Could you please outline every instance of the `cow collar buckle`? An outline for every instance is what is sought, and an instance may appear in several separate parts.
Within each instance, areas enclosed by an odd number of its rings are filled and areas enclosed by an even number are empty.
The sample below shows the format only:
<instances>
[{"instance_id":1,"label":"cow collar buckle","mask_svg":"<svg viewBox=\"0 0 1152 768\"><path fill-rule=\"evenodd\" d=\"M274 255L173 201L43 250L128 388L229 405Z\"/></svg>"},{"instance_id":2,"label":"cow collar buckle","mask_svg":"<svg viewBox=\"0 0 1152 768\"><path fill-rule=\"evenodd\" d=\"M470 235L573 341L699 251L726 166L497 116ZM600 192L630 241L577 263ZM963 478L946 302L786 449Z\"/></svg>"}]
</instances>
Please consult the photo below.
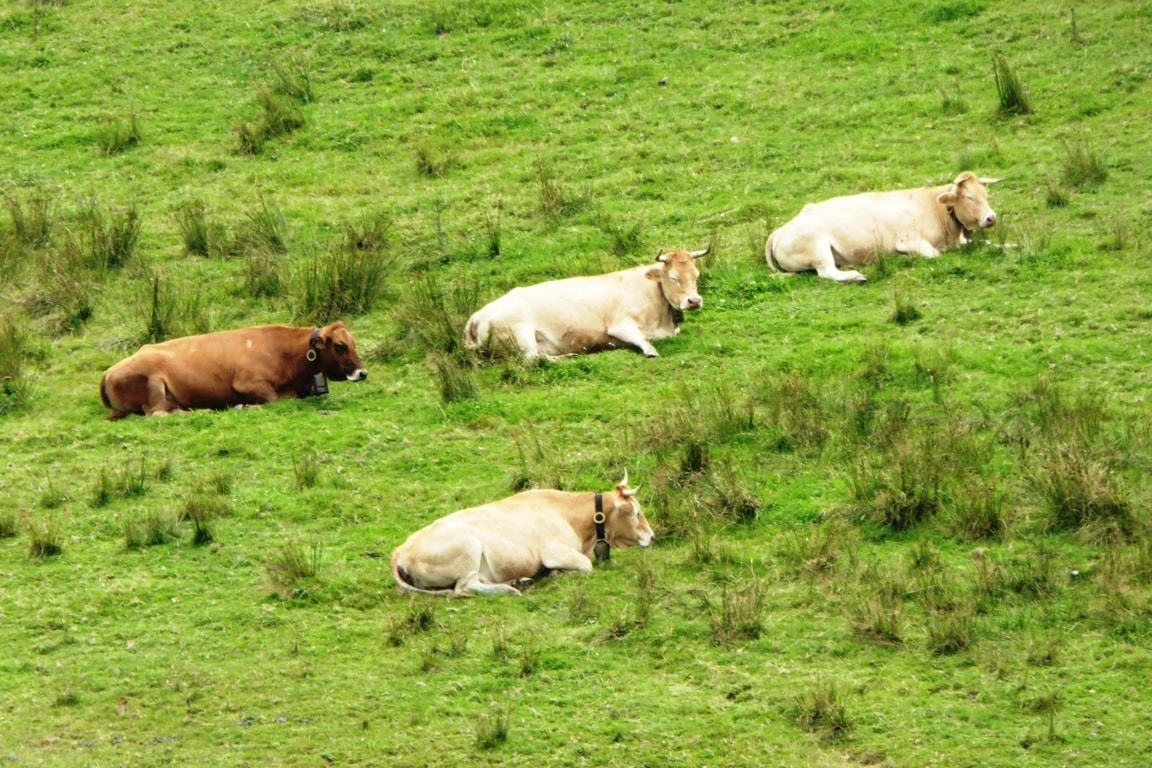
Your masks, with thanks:
<instances>
[{"instance_id":1,"label":"cow collar buckle","mask_svg":"<svg viewBox=\"0 0 1152 768\"><path fill-rule=\"evenodd\" d=\"M603 503L602 494L595 494L595 513L593 518L596 528L596 540L593 551L597 561L603 562L608 560L610 556L610 546L606 539L605 532L605 516L603 510Z\"/></svg>"},{"instance_id":2,"label":"cow collar buckle","mask_svg":"<svg viewBox=\"0 0 1152 768\"><path fill-rule=\"evenodd\" d=\"M319 366L318 359L318 354L313 344L319 335L319 329L313 329L309 338L309 346L305 356L307 361L312 369L312 385L314 394L318 395L324 395L328 393L328 386L324 375Z\"/></svg>"},{"instance_id":3,"label":"cow collar buckle","mask_svg":"<svg viewBox=\"0 0 1152 768\"><path fill-rule=\"evenodd\" d=\"M959 228L962 234L965 239L972 239L973 231L967 228L959 219L956 214L953 206L947 206L947 210L952 220Z\"/></svg>"}]
</instances>

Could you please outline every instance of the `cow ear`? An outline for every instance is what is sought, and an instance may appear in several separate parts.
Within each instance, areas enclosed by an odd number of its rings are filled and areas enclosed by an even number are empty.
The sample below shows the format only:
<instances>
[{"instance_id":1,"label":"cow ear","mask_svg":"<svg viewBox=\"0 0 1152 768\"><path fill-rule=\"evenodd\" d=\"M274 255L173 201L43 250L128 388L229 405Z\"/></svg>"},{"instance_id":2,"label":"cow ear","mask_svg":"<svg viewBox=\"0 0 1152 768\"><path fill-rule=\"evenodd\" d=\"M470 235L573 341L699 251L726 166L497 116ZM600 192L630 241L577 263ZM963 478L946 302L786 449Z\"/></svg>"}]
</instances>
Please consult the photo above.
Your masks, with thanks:
<instances>
[{"instance_id":1,"label":"cow ear","mask_svg":"<svg viewBox=\"0 0 1152 768\"><path fill-rule=\"evenodd\" d=\"M650 267L645 273L645 277L648 279L658 281L664 276L664 268L662 264L660 265Z\"/></svg>"},{"instance_id":2,"label":"cow ear","mask_svg":"<svg viewBox=\"0 0 1152 768\"><path fill-rule=\"evenodd\" d=\"M322 328L316 336L311 342L312 347L319 350L324 348L327 345L330 338L330 331L326 328Z\"/></svg>"},{"instance_id":3,"label":"cow ear","mask_svg":"<svg viewBox=\"0 0 1152 768\"><path fill-rule=\"evenodd\" d=\"M956 186L952 185L944 192L937 197L938 202L946 206L954 205L958 199L958 191Z\"/></svg>"}]
</instances>

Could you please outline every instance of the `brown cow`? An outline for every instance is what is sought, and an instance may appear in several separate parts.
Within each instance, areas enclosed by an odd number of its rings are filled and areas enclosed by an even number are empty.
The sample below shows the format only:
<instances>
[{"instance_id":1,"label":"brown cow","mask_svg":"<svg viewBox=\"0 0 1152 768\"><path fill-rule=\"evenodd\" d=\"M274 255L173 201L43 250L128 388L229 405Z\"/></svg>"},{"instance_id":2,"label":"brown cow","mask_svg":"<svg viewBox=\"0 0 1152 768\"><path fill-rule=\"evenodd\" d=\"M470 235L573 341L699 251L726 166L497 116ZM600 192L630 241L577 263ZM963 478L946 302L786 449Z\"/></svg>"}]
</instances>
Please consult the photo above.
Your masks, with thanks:
<instances>
[{"instance_id":1,"label":"brown cow","mask_svg":"<svg viewBox=\"0 0 1152 768\"><path fill-rule=\"evenodd\" d=\"M475 594L522 594L513 584L553 571L592 571L591 554L607 558L608 546L650 545L655 537L625 476L609 493L569 493L556 490L530 490L505 499L450 514L409 536L391 555L391 571L398 586L409 591L451 596L467 596Z\"/></svg>"},{"instance_id":2,"label":"brown cow","mask_svg":"<svg viewBox=\"0 0 1152 768\"><path fill-rule=\"evenodd\" d=\"M279 325L261 326L180 338L146 346L109 368L101 378L100 391L103 404L112 411L109 420L122 418L132 413L156 416L191 409L222 409L234 406L266 404L281 398L303 397L327 392L325 377L337 381L361 381L368 375L357 355L354 339L341 321L322 328L302 328Z\"/></svg>"},{"instance_id":3,"label":"brown cow","mask_svg":"<svg viewBox=\"0 0 1152 768\"><path fill-rule=\"evenodd\" d=\"M805 206L797 216L773 232L766 243L765 253L768 264L778 272L816 271L819 276L839 281L863 282L866 278L859 271L839 268L866 263L878 254L893 253L937 257L941 251L965 244L974 230L994 226L998 218L988 203L986 186L1000 179L980 179L970 172L965 172L948 185L844 196Z\"/></svg>"},{"instance_id":4,"label":"brown cow","mask_svg":"<svg viewBox=\"0 0 1152 768\"><path fill-rule=\"evenodd\" d=\"M699 271L692 261L708 254L706 250L692 252L677 251L657 256L655 265L644 265L608 274L567 278L514 289L474 313L465 327L465 345L473 349L493 338L514 342L525 358L550 357L589 352L629 345L639 348L648 357L659 357L651 341L678 335L683 311L700 309L704 303L697 290Z\"/></svg>"}]
</instances>

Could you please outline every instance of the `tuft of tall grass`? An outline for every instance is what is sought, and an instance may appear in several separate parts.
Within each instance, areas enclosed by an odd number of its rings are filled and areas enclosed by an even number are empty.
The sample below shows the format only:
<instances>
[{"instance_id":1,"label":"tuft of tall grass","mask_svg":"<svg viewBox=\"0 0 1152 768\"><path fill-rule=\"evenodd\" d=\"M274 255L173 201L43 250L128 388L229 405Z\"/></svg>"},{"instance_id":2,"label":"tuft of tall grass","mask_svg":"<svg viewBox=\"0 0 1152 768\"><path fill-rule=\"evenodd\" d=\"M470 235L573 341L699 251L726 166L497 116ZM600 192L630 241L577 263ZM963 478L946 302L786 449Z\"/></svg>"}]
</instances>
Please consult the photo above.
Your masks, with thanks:
<instances>
[{"instance_id":1,"label":"tuft of tall grass","mask_svg":"<svg viewBox=\"0 0 1152 768\"><path fill-rule=\"evenodd\" d=\"M478 717L475 726L475 736L476 746L482 750L493 750L506 742L510 731L512 704L492 704L490 711Z\"/></svg>"},{"instance_id":2,"label":"tuft of tall grass","mask_svg":"<svg viewBox=\"0 0 1152 768\"><path fill-rule=\"evenodd\" d=\"M143 495L149 490L149 476L142 458L138 469L130 465L124 465L118 470L110 470L102 468L99 472L90 497L90 504L94 507L103 507L110 503L113 498L130 498Z\"/></svg>"},{"instance_id":3,"label":"tuft of tall grass","mask_svg":"<svg viewBox=\"0 0 1152 768\"><path fill-rule=\"evenodd\" d=\"M228 516L231 511L231 504L219 495L211 495L204 493L195 493L187 499L179 517L180 520L192 522L193 528L193 543L198 546L209 544L215 540L214 524L216 520Z\"/></svg>"},{"instance_id":4,"label":"tuft of tall grass","mask_svg":"<svg viewBox=\"0 0 1152 768\"><path fill-rule=\"evenodd\" d=\"M1064 708L1064 698L1058 689L1048 688L1028 702L1028 710L1047 719L1048 729L1047 737L1049 741L1057 741L1056 727L1055 723L1057 714Z\"/></svg>"},{"instance_id":5,"label":"tuft of tall grass","mask_svg":"<svg viewBox=\"0 0 1152 768\"><path fill-rule=\"evenodd\" d=\"M17 409L27 404L31 399L33 391L31 379L25 368L27 352L24 332L11 315L3 314L0 318L0 414Z\"/></svg>"},{"instance_id":6,"label":"tuft of tall grass","mask_svg":"<svg viewBox=\"0 0 1152 768\"><path fill-rule=\"evenodd\" d=\"M988 540L1002 541L1007 538L1009 531L1009 512L1005 493L993 483L968 482L950 501L946 518L946 527L950 535L958 539L971 542Z\"/></svg>"},{"instance_id":7,"label":"tuft of tall grass","mask_svg":"<svg viewBox=\"0 0 1152 768\"><path fill-rule=\"evenodd\" d=\"M1046 203L1049 208L1061 208L1066 207L1069 203L1071 198L1071 194L1068 189L1061 184L1049 178L1045 185L1046 193Z\"/></svg>"},{"instance_id":8,"label":"tuft of tall grass","mask_svg":"<svg viewBox=\"0 0 1152 768\"><path fill-rule=\"evenodd\" d=\"M1031 484L1044 500L1051 519L1052 527L1059 530L1077 530L1095 540L1129 540L1139 530L1131 497L1119 478L1103 460L1094 456L1084 445L1072 442L1056 444L1041 454L1038 466L1030 476Z\"/></svg>"},{"instance_id":9,"label":"tuft of tall grass","mask_svg":"<svg viewBox=\"0 0 1152 768\"><path fill-rule=\"evenodd\" d=\"M101 271L121 268L127 265L135 255L143 223L138 210L134 203L123 209L119 215L107 212L94 200L89 200L81 208L79 218L79 241L84 251L87 262L91 268Z\"/></svg>"},{"instance_id":10,"label":"tuft of tall grass","mask_svg":"<svg viewBox=\"0 0 1152 768\"><path fill-rule=\"evenodd\" d=\"M1072 187L1079 188L1098 186L1107 180L1108 174L1107 164L1101 155L1081 142L1066 142L1064 146L1066 154L1063 167L1063 181Z\"/></svg>"},{"instance_id":11,"label":"tuft of tall grass","mask_svg":"<svg viewBox=\"0 0 1152 768\"><path fill-rule=\"evenodd\" d=\"M322 459L320 455L313 451L299 457L294 464L294 471L296 487L301 490L314 487L318 480Z\"/></svg>"},{"instance_id":12,"label":"tuft of tall grass","mask_svg":"<svg viewBox=\"0 0 1152 768\"><path fill-rule=\"evenodd\" d=\"M361 217L358 221L346 223L344 227L343 249L348 252L360 252L381 253L388 247L392 237L393 223L391 216L385 211L378 210Z\"/></svg>"},{"instance_id":13,"label":"tuft of tall grass","mask_svg":"<svg viewBox=\"0 0 1152 768\"><path fill-rule=\"evenodd\" d=\"M50 243L54 220L54 213L52 209L52 200L44 192L34 192L24 201L12 194L4 195L5 203L9 213L10 227L6 233L7 237L22 245L33 249L46 247Z\"/></svg>"},{"instance_id":14,"label":"tuft of tall grass","mask_svg":"<svg viewBox=\"0 0 1152 768\"><path fill-rule=\"evenodd\" d=\"M867 520L896 532L905 531L934 516L945 503L949 470L940 459L942 448L934 431L901 437L889 450L872 456L864 455L857 459L849 472L853 498Z\"/></svg>"},{"instance_id":15,"label":"tuft of tall grass","mask_svg":"<svg viewBox=\"0 0 1152 768\"><path fill-rule=\"evenodd\" d=\"M756 396L757 402L763 405L764 422L770 433L769 443L777 452L786 453L802 450L820 450L832 435L833 415L828 412L821 386L810 377L794 374L772 376L759 389Z\"/></svg>"},{"instance_id":16,"label":"tuft of tall grass","mask_svg":"<svg viewBox=\"0 0 1152 768\"><path fill-rule=\"evenodd\" d=\"M96 143L102 153L109 155L119 154L141 144L143 140L143 133L139 118L133 109L126 117L110 116L104 121L96 131L95 138Z\"/></svg>"},{"instance_id":17,"label":"tuft of tall grass","mask_svg":"<svg viewBox=\"0 0 1152 768\"><path fill-rule=\"evenodd\" d=\"M241 250L257 249L277 254L288 254L288 223L277 204L260 194L258 200L258 206L245 211L246 222L237 237L237 244Z\"/></svg>"},{"instance_id":18,"label":"tuft of tall grass","mask_svg":"<svg viewBox=\"0 0 1152 768\"><path fill-rule=\"evenodd\" d=\"M406 326L417 345L427 352L439 353L461 360L467 359L468 353L464 346L464 327L471 314L479 307L480 288L476 281L455 281L446 286L430 272L413 282L408 292L401 300L400 315L402 325Z\"/></svg>"},{"instance_id":19,"label":"tuft of tall grass","mask_svg":"<svg viewBox=\"0 0 1152 768\"><path fill-rule=\"evenodd\" d=\"M0 539L14 538L18 532L18 520L15 512L11 510L0 511Z\"/></svg>"},{"instance_id":20,"label":"tuft of tall grass","mask_svg":"<svg viewBox=\"0 0 1152 768\"><path fill-rule=\"evenodd\" d=\"M790 704L794 723L804 731L817 734L827 740L835 740L847 736L853 729L844 697L839 687L833 681L819 680L813 687L796 695Z\"/></svg>"},{"instance_id":21,"label":"tuft of tall grass","mask_svg":"<svg viewBox=\"0 0 1152 768\"><path fill-rule=\"evenodd\" d=\"M852 629L855 636L882 645L895 646L902 645L905 627L902 603L891 591L881 589L860 596L850 602L848 607Z\"/></svg>"},{"instance_id":22,"label":"tuft of tall grass","mask_svg":"<svg viewBox=\"0 0 1152 768\"><path fill-rule=\"evenodd\" d=\"M472 377L469 366L460 362L457 358L441 354L432 354L431 363L434 369L442 402L446 404L463 400L472 399L478 395L478 388Z\"/></svg>"},{"instance_id":23,"label":"tuft of tall grass","mask_svg":"<svg viewBox=\"0 0 1152 768\"><path fill-rule=\"evenodd\" d=\"M481 223L485 238L485 252L488 257L493 258L499 257L502 252L502 223L503 199L498 196L490 210L484 214Z\"/></svg>"},{"instance_id":24,"label":"tuft of tall grass","mask_svg":"<svg viewBox=\"0 0 1152 768\"><path fill-rule=\"evenodd\" d=\"M972 646L976 640L974 608L966 606L956 610L931 612L926 623L928 649L935 655L954 655Z\"/></svg>"},{"instance_id":25,"label":"tuft of tall grass","mask_svg":"<svg viewBox=\"0 0 1152 768\"><path fill-rule=\"evenodd\" d=\"M905 296L903 292L896 289L893 293L893 311L890 317L890 321L901 326L910 324L922 318L922 312L916 305L914 301Z\"/></svg>"},{"instance_id":26,"label":"tuft of tall grass","mask_svg":"<svg viewBox=\"0 0 1152 768\"><path fill-rule=\"evenodd\" d=\"M293 316L300 320L322 323L334 318L356 314L365 314L371 311L386 289L388 277L392 270L393 260L380 249L341 248L337 250L316 254L293 275L291 282Z\"/></svg>"},{"instance_id":27,"label":"tuft of tall grass","mask_svg":"<svg viewBox=\"0 0 1152 768\"><path fill-rule=\"evenodd\" d=\"M30 555L33 559L42 560L46 558L59 556L63 551L64 537L59 523L54 519L48 519L38 522L34 522L29 525L30 546L29 551Z\"/></svg>"},{"instance_id":28,"label":"tuft of tall grass","mask_svg":"<svg viewBox=\"0 0 1152 768\"><path fill-rule=\"evenodd\" d=\"M96 305L97 279L80 244L71 237L56 252L46 251L38 257L34 285L21 303L32 317L45 318L48 330L54 337L73 332L83 327L94 314Z\"/></svg>"},{"instance_id":29,"label":"tuft of tall grass","mask_svg":"<svg viewBox=\"0 0 1152 768\"><path fill-rule=\"evenodd\" d=\"M179 538L179 529L177 520L171 517L162 515L154 511L145 514L142 518L129 518L125 520L124 526L125 548L129 550L134 550L154 546L159 546Z\"/></svg>"},{"instance_id":30,"label":"tuft of tall grass","mask_svg":"<svg viewBox=\"0 0 1152 768\"><path fill-rule=\"evenodd\" d=\"M306 547L297 540L290 540L283 545L271 561L267 562L267 569L274 591L284 599L306 596L307 592L307 583L319 577L323 558L322 545L317 541Z\"/></svg>"},{"instance_id":31,"label":"tuft of tall grass","mask_svg":"<svg viewBox=\"0 0 1152 768\"><path fill-rule=\"evenodd\" d=\"M810 577L833 573L844 554L848 532L845 525L838 521L833 521L817 526L796 526L786 533L781 541L780 557L786 566L789 572L797 576Z\"/></svg>"},{"instance_id":32,"label":"tuft of tall grass","mask_svg":"<svg viewBox=\"0 0 1152 768\"><path fill-rule=\"evenodd\" d=\"M202 199L191 199L184 201L177 206L174 216L178 228L181 234L185 255L193 255L208 256L211 251L211 233L207 218L207 207Z\"/></svg>"},{"instance_id":33,"label":"tuft of tall grass","mask_svg":"<svg viewBox=\"0 0 1152 768\"><path fill-rule=\"evenodd\" d=\"M147 305L145 330L140 340L144 343L155 343L163 341L173 336L175 316L177 310L174 296L159 276L153 276L151 281L150 300Z\"/></svg>"},{"instance_id":34,"label":"tuft of tall grass","mask_svg":"<svg viewBox=\"0 0 1152 768\"><path fill-rule=\"evenodd\" d=\"M969 106L967 102L961 95L953 93L940 89L941 103L940 110L945 115L960 115L969 112Z\"/></svg>"},{"instance_id":35,"label":"tuft of tall grass","mask_svg":"<svg viewBox=\"0 0 1152 768\"><path fill-rule=\"evenodd\" d=\"M591 203L591 194L588 190L572 191L567 183L561 180L552 164L544 160L538 160L534 165L534 173L539 195L540 209L546 219L553 220L575 214L585 209Z\"/></svg>"},{"instance_id":36,"label":"tuft of tall grass","mask_svg":"<svg viewBox=\"0 0 1152 768\"><path fill-rule=\"evenodd\" d=\"M421 176L429 178L441 178L455 165L455 161L451 153L442 147L433 145L421 140L413 144L416 171Z\"/></svg>"},{"instance_id":37,"label":"tuft of tall grass","mask_svg":"<svg viewBox=\"0 0 1152 768\"><path fill-rule=\"evenodd\" d=\"M290 281L285 263L277 253L269 249L253 247L244 250L243 265L241 269L241 283L244 295L251 297L278 297L282 295Z\"/></svg>"},{"instance_id":38,"label":"tuft of tall grass","mask_svg":"<svg viewBox=\"0 0 1152 768\"><path fill-rule=\"evenodd\" d=\"M256 122L238 121L233 127L233 132L236 138L236 151L240 154L257 155L262 153L265 145L268 141L291 133L304 127L305 121L297 100L292 96L284 95L273 90L273 87L263 86L257 89L256 100L261 109L261 114Z\"/></svg>"},{"instance_id":39,"label":"tuft of tall grass","mask_svg":"<svg viewBox=\"0 0 1152 768\"><path fill-rule=\"evenodd\" d=\"M752 578L749 585L739 590L731 589L726 582L723 586L718 604L708 606L713 644L724 647L733 647L742 642L759 639L764 630L764 613L766 609L766 586L758 579Z\"/></svg>"},{"instance_id":40,"label":"tuft of tall grass","mask_svg":"<svg viewBox=\"0 0 1152 768\"><path fill-rule=\"evenodd\" d=\"M997 112L1000 116L1027 115L1034 113L1027 87L1014 72L1006 57L998 53L993 56L993 68L999 103Z\"/></svg>"},{"instance_id":41,"label":"tuft of tall grass","mask_svg":"<svg viewBox=\"0 0 1152 768\"><path fill-rule=\"evenodd\" d=\"M270 68L269 87L272 92L281 96L286 97L300 104L306 104L315 101L315 96L312 86L311 65L309 59L304 55L298 52L292 52L281 59L273 62Z\"/></svg>"}]
</instances>

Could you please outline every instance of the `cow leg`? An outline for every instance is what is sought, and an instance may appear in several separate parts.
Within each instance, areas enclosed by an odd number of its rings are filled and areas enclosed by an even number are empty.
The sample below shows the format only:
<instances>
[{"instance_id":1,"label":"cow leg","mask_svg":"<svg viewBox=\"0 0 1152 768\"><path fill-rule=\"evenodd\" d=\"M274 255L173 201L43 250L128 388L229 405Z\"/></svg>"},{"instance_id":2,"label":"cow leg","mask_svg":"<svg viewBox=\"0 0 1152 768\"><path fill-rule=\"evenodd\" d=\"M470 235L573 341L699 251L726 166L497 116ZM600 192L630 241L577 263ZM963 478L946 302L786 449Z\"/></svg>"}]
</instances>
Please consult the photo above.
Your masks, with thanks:
<instances>
[{"instance_id":1,"label":"cow leg","mask_svg":"<svg viewBox=\"0 0 1152 768\"><path fill-rule=\"evenodd\" d=\"M812 254L812 267L820 277L841 282L865 282L866 278L863 274L855 270L840 270L836 263L835 252L830 241L826 238L822 238L816 241Z\"/></svg>"},{"instance_id":2,"label":"cow leg","mask_svg":"<svg viewBox=\"0 0 1152 768\"><path fill-rule=\"evenodd\" d=\"M455 588L456 592L462 594L497 595L508 595L523 596L521 591L507 584L482 582L478 574L474 573L464 579L458 581Z\"/></svg>"},{"instance_id":3,"label":"cow leg","mask_svg":"<svg viewBox=\"0 0 1152 768\"><path fill-rule=\"evenodd\" d=\"M159 375L149 377L147 384L147 399L143 407L144 412L146 416L165 416L173 412L182 412L180 405L171 395L170 390L164 377Z\"/></svg>"},{"instance_id":4,"label":"cow leg","mask_svg":"<svg viewBox=\"0 0 1152 768\"><path fill-rule=\"evenodd\" d=\"M278 399L277 392L267 380L250 381L240 380L233 383L233 390L247 405L260 405L269 403Z\"/></svg>"},{"instance_id":5,"label":"cow leg","mask_svg":"<svg viewBox=\"0 0 1152 768\"><path fill-rule=\"evenodd\" d=\"M558 546L552 546L545 549L542 553L541 562L544 568L562 571L590 571L594 568L591 560L582 553L570 547Z\"/></svg>"},{"instance_id":6,"label":"cow leg","mask_svg":"<svg viewBox=\"0 0 1152 768\"><path fill-rule=\"evenodd\" d=\"M659 357L659 353L649 341L643 332L635 322L628 321L614 324L607 329L607 334L624 343L638 348L649 358Z\"/></svg>"},{"instance_id":7,"label":"cow leg","mask_svg":"<svg viewBox=\"0 0 1152 768\"><path fill-rule=\"evenodd\" d=\"M515 325L512 330L514 339L518 347L525 359L532 360L539 356L539 350L536 337L536 330L533 325L526 323Z\"/></svg>"},{"instance_id":8,"label":"cow leg","mask_svg":"<svg viewBox=\"0 0 1152 768\"><path fill-rule=\"evenodd\" d=\"M898 242L896 245L896 252L907 255L917 255L928 258L934 258L939 256L940 252L926 240L918 239L918 240Z\"/></svg>"}]
</instances>

